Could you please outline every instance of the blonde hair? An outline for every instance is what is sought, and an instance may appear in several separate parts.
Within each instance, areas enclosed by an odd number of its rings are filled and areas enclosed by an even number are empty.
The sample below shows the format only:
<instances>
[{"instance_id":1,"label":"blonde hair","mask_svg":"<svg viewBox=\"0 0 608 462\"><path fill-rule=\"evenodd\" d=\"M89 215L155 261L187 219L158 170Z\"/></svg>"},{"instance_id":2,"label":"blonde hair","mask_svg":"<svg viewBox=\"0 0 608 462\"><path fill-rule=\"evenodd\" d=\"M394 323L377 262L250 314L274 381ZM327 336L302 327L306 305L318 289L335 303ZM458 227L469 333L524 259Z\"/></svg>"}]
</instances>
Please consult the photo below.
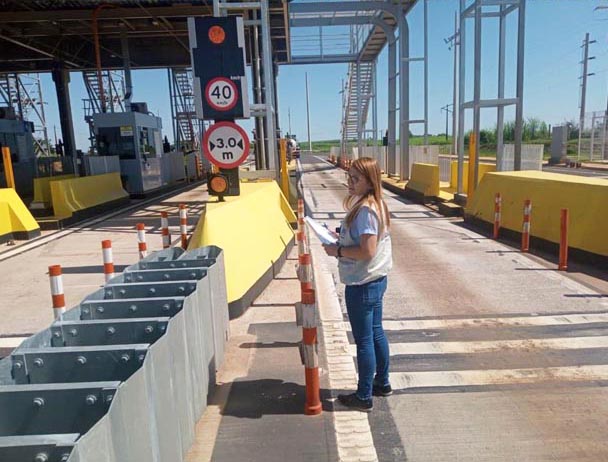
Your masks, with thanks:
<instances>
[{"instance_id":1,"label":"blonde hair","mask_svg":"<svg viewBox=\"0 0 608 462\"><path fill-rule=\"evenodd\" d=\"M376 160L369 157L363 157L357 159L352 163L350 168L358 172L371 185L371 189L363 196L347 196L344 201L344 207L347 211L345 222L347 226L351 226L353 221L362 207L367 205L378 214L380 236L390 225L390 219L387 207L382 197L382 192L381 173Z\"/></svg>"}]
</instances>

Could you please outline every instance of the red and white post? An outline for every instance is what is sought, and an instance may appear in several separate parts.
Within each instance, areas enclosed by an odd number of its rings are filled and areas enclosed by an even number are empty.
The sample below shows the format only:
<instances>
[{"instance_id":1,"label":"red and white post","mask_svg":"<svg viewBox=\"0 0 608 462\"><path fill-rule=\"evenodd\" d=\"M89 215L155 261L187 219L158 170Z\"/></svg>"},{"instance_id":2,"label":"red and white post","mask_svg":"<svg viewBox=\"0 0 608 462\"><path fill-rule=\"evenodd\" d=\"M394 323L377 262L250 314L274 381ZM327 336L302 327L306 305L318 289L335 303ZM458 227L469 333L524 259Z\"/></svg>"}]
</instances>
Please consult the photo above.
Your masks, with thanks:
<instances>
[{"instance_id":1,"label":"red and white post","mask_svg":"<svg viewBox=\"0 0 608 462\"><path fill-rule=\"evenodd\" d=\"M300 218L304 218L305 214L304 204L304 200L301 198L298 199L297 208L297 217Z\"/></svg>"},{"instance_id":2,"label":"red and white post","mask_svg":"<svg viewBox=\"0 0 608 462\"><path fill-rule=\"evenodd\" d=\"M306 396L305 411L305 415L319 415L322 411L322 405L320 399L319 370L318 371L317 331L318 319L315 301L315 290L307 290L302 292L302 304L303 350L305 373Z\"/></svg>"},{"instance_id":3,"label":"red and white post","mask_svg":"<svg viewBox=\"0 0 608 462\"><path fill-rule=\"evenodd\" d=\"M111 240L103 240L101 244L102 244L103 261L104 273L105 281L106 283L115 276L115 270L113 260L112 245Z\"/></svg>"},{"instance_id":4,"label":"red and white post","mask_svg":"<svg viewBox=\"0 0 608 462\"><path fill-rule=\"evenodd\" d=\"M559 259L558 270L563 271L567 271L568 261L568 237L569 217L569 213L568 209L561 209L560 224L560 240Z\"/></svg>"},{"instance_id":5,"label":"red and white post","mask_svg":"<svg viewBox=\"0 0 608 462\"><path fill-rule=\"evenodd\" d=\"M54 316L55 320L60 320L63 314L66 310L65 298L62 277L62 270L60 265L53 265L48 267L49 272L50 284Z\"/></svg>"},{"instance_id":6,"label":"red and white post","mask_svg":"<svg viewBox=\"0 0 608 462\"><path fill-rule=\"evenodd\" d=\"M136 225L138 242L139 258L142 259L147 256L147 248L145 232L145 227L143 223L139 223Z\"/></svg>"},{"instance_id":7,"label":"red and white post","mask_svg":"<svg viewBox=\"0 0 608 462\"><path fill-rule=\"evenodd\" d=\"M161 212L161 229L162 243L163 249L169 248L171 245L171 237L169 232L169 228L168 213L166 212Z\"/></svg>"},{"instance_id":8,"label":"red and white post","mask_svg":"<svg viewBox=\"0 0 608 462\"><path fill-rule=\"evenodd\" d=\"M307 248L306 238L306 234L305 231L301 231L296 233L296 239L298 247L298 256L300 256L308 253Z\"/></svg>"},{"instance_id":9,"label":"red and white post","mask_svg":"<svg viewBox=\"0 0 608 462\"><path fill-rule=\"evenodd\" d=\"M527 199L524 201L523 216L523 224L522 235L521 252L529 252L530 234L530 230L531 208L532 210L531 200Z\"/></svg>"},{"instance_id":10,"label":"red and white post","mask_svg":"<svg viewBox=\"0 0 608 462\"><path fill-rule=\"evenodd\" d=\"M493 238L498 240L501 221L501 211L502 201L500 193L496 193L495 197L494 218Z\"/></svg>"},{"instance_id":11,"label":"red and white post","mask_svg":"<svg viewBox=\"0 0 608 462\"><path fill-rule=\"evenodd\" d=\"M298 256L298 278L301 284L302 297L305 291L313 289L312 283L313 283L311 256L309 253L306 253Z\"/></svg>"},{"instance_id":12,"label":"red and white post","mask_svg":"<svg viewBox=\"0 0 608 462\"><path fill-rule=\"evenodd\" d=\"M181 245L184 250L186 250L188 245L187 230L187 210L185 204L180 204L179 207L180 229L181 239Z\"/></svg>"}]
</instances>

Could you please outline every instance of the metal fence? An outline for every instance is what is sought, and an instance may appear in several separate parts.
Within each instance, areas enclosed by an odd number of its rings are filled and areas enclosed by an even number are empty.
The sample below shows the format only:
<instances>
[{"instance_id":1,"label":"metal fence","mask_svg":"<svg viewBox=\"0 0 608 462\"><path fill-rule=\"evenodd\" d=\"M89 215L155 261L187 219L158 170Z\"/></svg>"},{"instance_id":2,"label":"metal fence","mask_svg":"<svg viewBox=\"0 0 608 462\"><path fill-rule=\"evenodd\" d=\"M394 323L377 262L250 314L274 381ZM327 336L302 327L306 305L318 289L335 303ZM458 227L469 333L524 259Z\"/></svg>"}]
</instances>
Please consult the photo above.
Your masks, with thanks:
<instances>
[{"instance_id":1,"label":"metal fence","mask_svg":"<svg viewBox=\"0 0 608 462\"><path fill-rule=\"evenodd\" d=\"M119 156L96 156L88 155L83 157L86 175L98 175L116 172L120 172L120 161Z\"/></svg>"},{"instance_id":2,"label":"metal fence","mask_svg":"<svg viewBox=\"0 0 608 462\"><path fill-rule=\"evenodd\" d=\"M206 247L187 253L175 247L155 253L127 269L66 313L61 320L25 341L10 357L0 361L0 460L43 460L47 462L113 462L136 461L172 462L182 461L194 439L196 422L205 410L209 390L215 383L215 372L223 360L225 343L228 337L228 310L222 250L216 247Z\"/></svg>"},{"instance_id":3,"label":"metal fence","mask_svg":"<svg viewBox=\"0 0 608 462\"><path fill-rule=\"evenodd\" d=\"M585 118L582 122L582 130L579 131L578 154L578 160L583 161L603 161L608 160L608 148L607 144L608 118L606 112L592 112L586 114Z\"/></svg>"}]
</instances>

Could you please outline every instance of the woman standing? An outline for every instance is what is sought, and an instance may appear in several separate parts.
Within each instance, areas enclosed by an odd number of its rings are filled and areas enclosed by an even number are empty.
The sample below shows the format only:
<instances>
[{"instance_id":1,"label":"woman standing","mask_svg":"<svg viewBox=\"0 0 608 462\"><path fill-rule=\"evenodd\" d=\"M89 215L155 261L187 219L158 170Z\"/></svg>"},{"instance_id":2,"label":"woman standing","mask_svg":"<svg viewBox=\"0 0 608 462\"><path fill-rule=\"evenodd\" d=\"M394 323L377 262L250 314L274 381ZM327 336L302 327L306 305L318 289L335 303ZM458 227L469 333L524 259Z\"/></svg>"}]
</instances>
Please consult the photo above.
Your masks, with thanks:
<instances>
[{"instance_id":1,"label":"woman standing","mask_svg":"<svg viewBox=\"0 0 608 462\"><path fill-rule=\"evenodd\" d=\"M343 203L347 213L340 229L338 245L328 245L324 247L328 255L337 257L341 282L346 285L345 296L347 310L357 350L358 386L356 393L338 396L339 401L347 407L366 412L372 411L373 405L372 396L387 396L393 393L389 381L389 351L388 344L382 325L383 297L387 287L387 275L392 266L392 254L389 230L390 220L387 207L382 198L381 173L375 159L364 157L353 162L348 173L348 195Z\"/></svg>"}]
</instances>

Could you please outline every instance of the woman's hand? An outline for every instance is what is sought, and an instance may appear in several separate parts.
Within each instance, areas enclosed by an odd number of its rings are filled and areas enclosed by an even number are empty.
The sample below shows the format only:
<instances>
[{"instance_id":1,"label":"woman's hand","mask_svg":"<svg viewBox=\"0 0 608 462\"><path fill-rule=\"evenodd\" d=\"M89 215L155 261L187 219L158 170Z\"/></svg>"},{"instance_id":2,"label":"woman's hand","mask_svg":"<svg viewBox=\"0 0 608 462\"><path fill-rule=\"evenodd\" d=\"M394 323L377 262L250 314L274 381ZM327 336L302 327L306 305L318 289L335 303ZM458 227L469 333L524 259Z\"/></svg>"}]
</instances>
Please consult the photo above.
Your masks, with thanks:
<instances>
[{"instance_id":1,"label":"woman's hand","mask_svg":"<svg viewBox=\"0 0 608 462\"><path fill-rule=\"evenodd\" d=\"M338 246L336 245L328 245L324 244L323 247L327 254L328 255L333 257L337 257L337 252Z\"/></svg>"}]
</instances>

